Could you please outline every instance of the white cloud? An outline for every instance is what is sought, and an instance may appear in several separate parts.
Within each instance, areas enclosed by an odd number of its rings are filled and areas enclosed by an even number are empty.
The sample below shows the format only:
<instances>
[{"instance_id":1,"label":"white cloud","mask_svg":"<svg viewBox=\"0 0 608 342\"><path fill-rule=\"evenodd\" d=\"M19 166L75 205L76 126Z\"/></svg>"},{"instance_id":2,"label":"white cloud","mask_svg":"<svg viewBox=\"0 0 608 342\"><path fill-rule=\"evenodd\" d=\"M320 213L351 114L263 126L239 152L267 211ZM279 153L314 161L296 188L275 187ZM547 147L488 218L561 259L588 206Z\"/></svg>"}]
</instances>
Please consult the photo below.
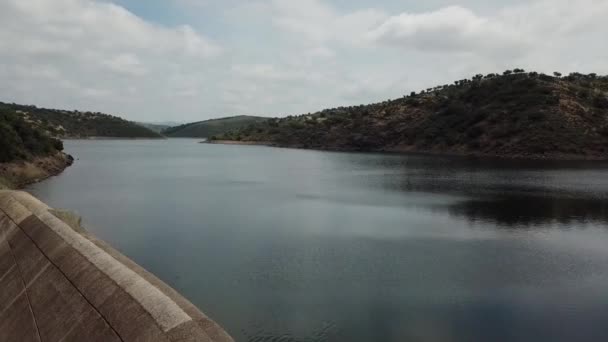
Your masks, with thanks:
<instances>
[{"instance_id":1,"label":"white cloud","mask_svg":"<svg viewBox=\"0 0 608 342\"><path fill-rule=\"evenodd\" d=\"M314 58L332 58L336 56L336 55L335 51L325 46L318 46L309 49L304 52L307 56Z\"/></svg>"},{"instance_id":2,"label":"white cloud","mask_svg":"<svg viewBox=\"0 0 608 342\"><path fill-rule=\"evenodd\" d=\"M464 52L471 51L484 54L488 53L493 54L515 49L522 50L529 47L526 37L514 31L512 27L499 20L477 16L472 10L457 6L450 6L432 12L422 13L403 13L389 18L380 25L366 33L365 39L372 42L413 48L424 51L453 52Z\"/></svg>"},{"instance_id":3,"label":"white cloud","mask_svg":"<svg viewBox=\"0 0 608 342\"><path fill-rule=\"evenodd\" d=\"M177 52L199 57L212 56L220 52L220 48L194 31L189 25L176 28L169 28L155 25L143 20L121 7L114 4L89 0L4 0L1 16L3 28L15 30L13 32L2 30L6 39L12 34L20 34L12 39L21 38L21 43L17 47L29 48L41 45L45 48L60 43L52 52L61 52L64 47L78 48L83 47L105 50L137 49L150 50L156 53Z\"/></svg>"},{"instance_id":4,"label":"white cloud","mask_svg":"<svg viewBox=\"0 0 608 342\"><path fill-rule=\"evenodd\" d=\"M286 81L311 82L320 82L324 81L324 77L322 73L304 70L298 70L294 68L287 68L281 69L273 65L267 64L240 64L232 66L232 70L237 79L245 79L279 81L279 82Z\"/></svg>"},{"instance_id":5,"label":"white cloud","mask_svg":"<svg viewBox=\"0 0 608 342\"><path fill-rule=\"evenodd\" d=\"M141 76L146 74L146 69L142 65L142 64L137 56L131 53L124 53L112 57L102 62L103 65L107 66L109 70L121 74L136 76Z\"/></svg>"},{"instance_id":6,"label":"white cloud","mask_svg":"<svg viewBox=\"0 0 608 342\"><path fill-rule=\"evenodd\" d=\"M350 42L358 39L358 37L369 29L383 20L387 15L382 11L375 9L365 9L343 14L341 14L321 0L302 0L298 1L282 0L272 0L271 5L273 19L273 23L282 30L289 32L298 34L309 43L341 42L339 41Z\"/></svg>"},{"instance_id":7,"label":"white cloud","mask_svg":"<svg viewBox=\"0 0 608 342\"><path fill-rule=\"evenodd\" d=\"M205 67L207 62L222 53L222 48L189 26L167 27L147 22L121 7L111 3L87 0L2 0L0 14L0 63L10 67L0 69L0 76L5 84L2 94L4 100L70 107L82 106L86 108L120 112L125 102L132 101L133 89L144 89L148 98L142 98L139 107L146 108L150 99L168 92L163 88L171 74L168 60L200 74Z\"/></svg>"}]
</instances>

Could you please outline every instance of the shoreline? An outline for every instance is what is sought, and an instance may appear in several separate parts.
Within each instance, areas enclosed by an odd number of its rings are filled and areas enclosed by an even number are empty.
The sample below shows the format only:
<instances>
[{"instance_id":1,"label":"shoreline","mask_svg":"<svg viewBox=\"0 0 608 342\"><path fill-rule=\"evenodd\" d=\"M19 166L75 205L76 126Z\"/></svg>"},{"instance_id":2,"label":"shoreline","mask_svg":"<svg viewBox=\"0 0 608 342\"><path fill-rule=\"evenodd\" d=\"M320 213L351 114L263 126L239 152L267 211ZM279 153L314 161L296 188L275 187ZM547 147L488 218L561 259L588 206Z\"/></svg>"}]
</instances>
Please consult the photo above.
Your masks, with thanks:
<instances>
[{"instance_id":1,"label":"shoreline","mask_svg":"<svg viewBox=\"0 0 608 342\"><path fill-rule=\"evenodd\" d=\"M208 144L231 145L248 145L286 148L332 152L371 153L383 153L407 155L418 155L471 158L482 158L504 160L548 161L585 161L608 162L608 156L604 157L600 156L557 154L525 154L505 155L470 152L442 151L428 150L418 150L410 146L396 146L385 148L364 150L352 148L332 148L328 147L312 148L297 146L282 145L270 142L223 140L216 140L212 141L202 141L199 143Z\"/></svg>"},{"instance_id":2,"label":"shoreline","mask_svg":"<svg viewBox=\"0 0 608 342\"><path fill-rule=\"evenodd\" d=\"M7 163L0 163L0 189L21 189L28 185L36 183L57 175L61 173L74 162L74 158L70 155L63 152L59 152L53 155L33 158L32 160L27 160L15 161Z\"/></svg>"}]
</instances>

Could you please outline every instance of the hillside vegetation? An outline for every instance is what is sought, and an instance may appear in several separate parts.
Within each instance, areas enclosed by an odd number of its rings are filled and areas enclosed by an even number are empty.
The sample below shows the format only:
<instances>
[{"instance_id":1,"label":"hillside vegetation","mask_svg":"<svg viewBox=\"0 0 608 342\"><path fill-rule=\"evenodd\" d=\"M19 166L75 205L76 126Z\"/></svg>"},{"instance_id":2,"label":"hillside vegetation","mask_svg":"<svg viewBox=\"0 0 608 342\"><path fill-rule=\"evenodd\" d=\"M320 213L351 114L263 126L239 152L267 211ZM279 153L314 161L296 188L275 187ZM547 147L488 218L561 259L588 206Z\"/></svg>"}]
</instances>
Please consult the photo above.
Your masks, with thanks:
<instances>
[{"instance_id":1,"label":"hillside vegetation","mask_svg":"<svg viewBox=\"0 0 608 342\"><path fill-rule=\"evenodd\" d=\"M113 137L120 138L161 138L160 134L137 124L109 114L40 108L35 106L1 103L0 101L0 110L6 110L14 113L20 117L31 126L45 132L51 136L61 138Z\"/></svg>"},{"instance_id":2,"label":"hillside vegetation","mask_svg":"<svg viewBox=\"0 0 608 342\"><path fill-rule=\"evenodd\" d=\"M261 123L265 122L268 118L252 116L245 116L243 115L209 120L187 124L169 128L163 131L162 134L169 137L180 137L207 138L216 135L225 133L229 131L242 128L252 124Z\"/></svg>"},{"instance_id":3,"label":"hillside vegetation","mask_svg":"<svg viewBox=\"0 0 608 342\"><path fill-rule=\"evenodd\" d=\"M506 71L502 74L477 75L471 79L460 80L453 83L432 88L397 99L374 104L328 109L312 114L273 119L214 136L210 140L224 140L265 143L277 146L337 150L378 151L413 151L439 153L468 154L510 157L557 158L608 158L608 77L574 73L564 77L557 73L552 76L517 69Z\"/></svg>"},{"instance_id":4,"label":"hillside vegetation","mask_svg":"<svg viewBox=\"0 0 608 342\"><path fill-rule=\"evenodd\" d=\"M18 113L8 108L0 108L0 189L19 187L59 173L73 163L73 158L62 152L63 144L60 140L51 137L41 130L33 126Z\"/></svg>"},{"instance_id":5,"label":"hillside vegetation","mask_svg":"<svg viewBox=\"0 0 608 342\"><path fill-rule=\"evenodd\" d=\"M63 144L60 140L50 137L40 130L33 127L15 112L4 108L0 108L0 163L4 163L19 160L28 160L38 156L45 156L53 154L63 150Z\"/></svg>"}]
</instances>

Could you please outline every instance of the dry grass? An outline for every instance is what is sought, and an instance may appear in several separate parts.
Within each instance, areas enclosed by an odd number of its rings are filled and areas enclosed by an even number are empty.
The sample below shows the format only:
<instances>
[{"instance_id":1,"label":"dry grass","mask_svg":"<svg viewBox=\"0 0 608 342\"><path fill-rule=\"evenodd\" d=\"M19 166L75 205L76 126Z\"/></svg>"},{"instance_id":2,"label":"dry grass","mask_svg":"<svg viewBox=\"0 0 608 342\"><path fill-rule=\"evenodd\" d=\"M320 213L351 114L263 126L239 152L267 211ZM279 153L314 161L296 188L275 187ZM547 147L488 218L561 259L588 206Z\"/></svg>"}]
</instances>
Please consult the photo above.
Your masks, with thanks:
<instances>
[{"instance_id":1,"label":"dry grass","mask_svg":"<svg viewBox=\"0 0 608 342\"><path fill-rule=\"evenodd\" d=\"M12 189L13 187L9 181L2 177L0 177L0 190L3 190Z\"/></svg>"},{"instance_id":2,"label":"dry grass","mask_svg":"<svg viewBox=\"0 0 608 342\"><path fill-rule=\"evenodd\" d=\"M28 184L34 183L58 174L72 163L64 153L58 153L52 156L35 158L33 161L21 161L9 163L4 163L0 164L0 188L9 189L22 187Z\"/></svg>"}]
</instances>

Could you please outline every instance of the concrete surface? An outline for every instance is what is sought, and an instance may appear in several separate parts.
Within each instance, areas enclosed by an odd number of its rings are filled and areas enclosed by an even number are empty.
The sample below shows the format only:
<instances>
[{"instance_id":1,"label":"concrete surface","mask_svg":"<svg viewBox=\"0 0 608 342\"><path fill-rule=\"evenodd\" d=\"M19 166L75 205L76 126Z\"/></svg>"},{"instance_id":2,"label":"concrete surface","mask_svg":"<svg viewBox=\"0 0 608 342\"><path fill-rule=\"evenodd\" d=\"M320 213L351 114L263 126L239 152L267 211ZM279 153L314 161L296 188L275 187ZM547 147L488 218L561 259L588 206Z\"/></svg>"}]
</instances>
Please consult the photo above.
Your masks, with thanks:
<instances>
[{"instance_id":1,"label":"concrete surface","mask_svg":"<svg viewBox=\"0 0 608 342\"><path fill-rule=\"evenodd\" d=\"M175 342L206 341L229 342L233 340L223 329L170 287L129 259L98 239L84 231L76 231L54 214L51 208L25 192L0 190L0 341L36 341L40 342L87 341L158 341Z\"/></svg>"}]
</instances>

